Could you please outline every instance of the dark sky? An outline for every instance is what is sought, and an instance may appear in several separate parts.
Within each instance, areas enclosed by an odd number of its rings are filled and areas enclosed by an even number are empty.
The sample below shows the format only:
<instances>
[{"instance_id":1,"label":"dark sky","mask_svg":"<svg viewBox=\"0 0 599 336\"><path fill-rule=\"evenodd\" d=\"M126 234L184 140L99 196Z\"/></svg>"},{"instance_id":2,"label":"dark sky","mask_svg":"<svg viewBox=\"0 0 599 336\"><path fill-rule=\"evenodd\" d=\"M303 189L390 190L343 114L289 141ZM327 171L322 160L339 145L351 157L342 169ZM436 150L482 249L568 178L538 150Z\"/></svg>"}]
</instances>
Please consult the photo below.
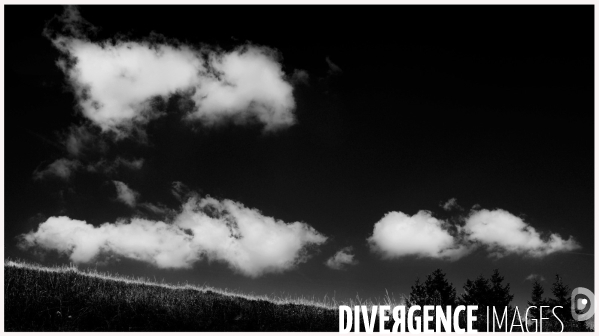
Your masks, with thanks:
<instances>
[{"instance_id":1,"label":"dark sky","mask_svg":"<svg viewBox=\"0 0 599 336\"><path fill-rule=\"evenodd\" d=\"M62 70L55 63L62 54L43 33L48 21L64 12L61 6L5 6L5 256L46 264L69 263L68 256L18 248L18 235L30 232L52 216L65 216L97 225L140 213L117 201L113 180L123 181L145 201L177 210L181 203L170 193L175 180L203 196L234 200L284 222L303 221L330 239L310 252L311 258L292 269L251 278L234 271L221 262L198 261L191 269L160 269L151 264L122 257L87 266L121 274L200 284L262 294L345 298L385 296L385 291L408 294L411 283L440 267L460 292L465 281L498 268L512 287L518 305L530 297L531 282L524 279L531 274L543 275L547 292L556 272L572 287L582 286L593 290L594 258L594 12L593 6L354 6L82 6L79 14L100 30L92 41L120 38L139 41L155 33L191 46L210 45L229 50L248 42L278 50L283 71L290 76L298 68L308 73L309 81L293 84L296 124L275 132L264 132L261 124L237 125L229 122L216 127L181 121L181 96L173 95L155 104L165 115L148 123L146 143L131 138L109 143L107 150L88 153L84 160L144 158L141 170L118 169L108 174L77 171L68 180L50 177L36 180L33 173L68 154L62 141L71 126L86 123ZM565 239L572 235L581 248L536 257L515 253L495 259L482 246L456 261L411 255L385 260L366 243L376 223L393 210L412 216L420 210L429 210L436 219L449 220L460 214L465 215L477 204L483 209L502 209L520 218L543 234L556 233ZM352 246L358 264L334 271L323 263L345 246ZM439 205L454 197L464 211L445 212Z\"/></svg>"}]
</instances>

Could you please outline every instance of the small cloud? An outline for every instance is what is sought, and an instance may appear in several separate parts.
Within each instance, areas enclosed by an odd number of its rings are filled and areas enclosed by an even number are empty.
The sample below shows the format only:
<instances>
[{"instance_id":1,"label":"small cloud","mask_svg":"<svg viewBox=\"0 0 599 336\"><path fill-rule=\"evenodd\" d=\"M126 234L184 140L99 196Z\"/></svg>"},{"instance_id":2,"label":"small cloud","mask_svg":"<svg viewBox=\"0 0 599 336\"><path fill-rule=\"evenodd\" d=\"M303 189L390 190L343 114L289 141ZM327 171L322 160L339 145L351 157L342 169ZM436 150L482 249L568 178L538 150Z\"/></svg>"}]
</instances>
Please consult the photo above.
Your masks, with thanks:
<instances>
[{"instance_id":1,"label":"small cloud","mask_svg":"<svg viewBox=\"0 0 599 336\"><path fill-rule=\"evenodd\" d=\"M529 275L524 279L527 281L532 281L536 280L540 282L543 281L545 281L545 279L542 275L534 274L534 273Z\"/></svg>"},{"instance_id":2,"label":"small cloud","mask_svg":"<svg viewBox=\"0 0 599 336\"><path fill-rule=\"evenodd\" d=\"M349 266L358 264L357 260L355 260L355 256L352 252L353 248L351 247L346 247L338 251L337 253L327 260L325 264L329 267L336 270L342 270Z\"/></svg>"},{"instance_id":3,"label":"small cloud","mask_svg":"<svg viewBox=\"0 0 599 336\"><path fill-rule=\"evenodd\" d=\"M113 181L117 191L117 199L123 203L131 207L135 207L137 203L137 200L139 196L139 193L135 191L128 187L125 183L118 181Z\"/></svg>"},{"instance_id":4,"label":"small cloud","mask_svg":"<svg viewBox=\"0 0 599 336\"><path fill-rule=\"evenodd\" d=\"M457 199L456 198L452 198L447 201L448 202L442 203L440 205L445 211L458 210L463 210L463 208L457 203Z\"/></svg>"},{"instance_id":5,"label":"small cloud","mask_svg":"<svg viewBox=\"0 0 599 336\"><path fill-rule=\"evenodd\" d=\"M332 62L328 56L325 59L329 67L329 74L334 74L343 72L342 71L342 70L339 66Z\"/></svg>"},{"instance_id":6,"label":"small cloud","mask_svg":"<svg viewBox=\"0 0 599 336\"><path fill-rule=\"evenodd\" d=\"M76 160L71 160L64 158L62 158L55 161L49 165L43 170L34 172L34 179L38 179L37 180L52 176L58 177L62 179L67 180L71 177L72 173L81 166L80 162Z\"/></svg>"},{"instance_id":7,"label":"small cloud","mask_svg":"<svg viewBox=\"0 0 599 336\"><path fill-rule=\"evenodd\" d=\"M295 69L291 79L292 82L297 84L298 83L306 84L306 86L309 82L309 75L307 71L299 69Z\"/></svg>"}]
</instances>

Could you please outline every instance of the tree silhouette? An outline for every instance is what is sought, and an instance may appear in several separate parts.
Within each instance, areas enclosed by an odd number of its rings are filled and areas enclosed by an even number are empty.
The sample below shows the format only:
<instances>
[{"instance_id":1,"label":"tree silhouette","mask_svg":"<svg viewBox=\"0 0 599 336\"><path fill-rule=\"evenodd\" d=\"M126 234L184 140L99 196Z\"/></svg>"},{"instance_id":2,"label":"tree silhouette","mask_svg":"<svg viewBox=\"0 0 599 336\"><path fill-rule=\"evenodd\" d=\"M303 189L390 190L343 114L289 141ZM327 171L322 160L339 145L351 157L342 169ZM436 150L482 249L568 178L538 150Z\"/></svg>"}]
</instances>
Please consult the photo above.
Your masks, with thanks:
<instances>
[{"instance_id":1,"label":"tree silhouette","mask_svg":"<svg viewBox=\"0 0 599 336\"><path fill-rule=\"evenodd\" d=\"M562 328L563 323L563 331L591 331L590 327L583 321L576 321L572 316L570 312L571 302L571 293L568 285L564 283L562 278L556 273L555 281L552 285L551 292L554 298L543 298L544 290L538 281L534 280L531 297L531 301L528 301L529 306L550 306L543 310L543 317L550 319L543 322L543 331L550 331L559 332ZM539 314L537 310L536 314ZM559 318L559 321L555 318Z\"/></svg>"},{"instance_id":2,"label":"tree silhouette","mask_svg":"<svg viewBox=\"0 0 599 336\"><path fill-rule=\"evenodd\" d=\"M480 275L473 281L467 279L465 285L463 286L464 292L460 299L460 304L465 305L478 305L480 309L489 306L490 300L491 299L489 294L490 288L489 281Z\"/></svg>"},{"instance_id":3,"label":"tree silhouette","mask_svg":"<svg viewBox=\"0 0 599 336\"><path fill-rule=\"evenodd\" d=\"M554 298L551 302L551 306L562 306L562 309L556 309L555 312L558 317L563 321L568 318L570 314L569 309L571 306L570 291L568 285L564 284L561 277L557 273L555 280L552 287L552 293Z\"/></svg>"},{"instance_id":4,"label":"tree silhouette","mask_svg":"<svg viewBox=\"0 0 599 336\"><path fill-rule=\"evenodd\" d=\"M412 287L411 285L411 290L409 298L409 306L413 305L417 305L422 306L426 304L427 304L428 298L424 284L422 283L421 282L419 278L417 278L415 283Z\"/></svg>"},{"instance_id":5,"label":"tree silhouette","mask_svg":"<svg viewBox=\"0 0 599 336\"><path fill-rule=\"evenodd\" d=\"M538 280L535 279L533 282L533 287L532 291L531 300L527 302L529 306L537 306L547 305L547 301L543 298L544 290L544 289Z\"/></svg>"},{"instance_id":6,"label":"tree silhouette","mask_svg":"<svg viewBox=\"0 0 599 336\"><path fill-rule=\"evenodd\" d=\"M433 273L428 276L425 282L425 287L427 295L429 299L429 303L428 304L445 306L449 305L453 307L456 305L456 292L455 288L452 284L448 282L446 278L446 274L440 269L436 269Z\"/></svg>"},{"instance_id":7,"label":"tree silhouette","mask_svg":"<svg viewBox=\"0 0 599 336\"><path fill-rule=\"evenodd\" d=\"M465 291L461 296L459 301L461 305L478 305L477 316L478 331L486 331L487 327L487 306L490 310L489 318L493 318L492 312L493 306L500 316L506 307L508 308L508 324L511 323L511 318L514 312L514 308L510 306L513 296L510 292L510 284L503 284L504 277L500 275L498 270L495 269L490 279L487 279L480 274L474 281L467 279L463 287ZM465 326L466 321L463 318L460 324ZM499 330L499 325L496 325L496 330ZM515 331L521 331L518 327ZM489 329L493 330L491 325Z\"/></svg>"},{"instance_id":8,"label":"tree silhouette","mask_svg":"<svg viewBox=\"0 0 599 336\"><path fill-rule=\"evenodd\" d=\"M508 283L502 285L504 277L500 275L498 269L495 269L490 279L491 289L491 301L494 306L502 308L508 306L512 301L514 296L510 292L510 284Z\"/></svg>"},{"instance_id":9,"label":"tree silhouette","mask_svg":"<svg viewBox=\"0 0 599 336\"><path fill-rule=\"evenodd\" d=\"M441 269L437 269L428 276L423 284L418 278L415 283L411 288L409 299L411 305L438 305L445 306L449 305L453 307L457 304L455 287L447 281L445 273Z\"/></svg>"},{"instance_id":10,"label":"tree silhouette","mask_svg":"<svg viewBox=\"0 0 599 336\"><path fill-rule=\"evenodd\" d=\"M409 299L407 304L408 308L413 305L417 305L421 306L428 305L442 306L444 308L448 305L453 307L454 309L457 304L456 293L455 287L446 279L446 274L441 269L437 269L428 276L423 284L418 278L415 283L411 288ZM429 323L429 330L435 330L435 312L432 311L433 321ZM420 312L416 312L415 316L422 316L421 310Z\"/></svg>"}]
</instances>

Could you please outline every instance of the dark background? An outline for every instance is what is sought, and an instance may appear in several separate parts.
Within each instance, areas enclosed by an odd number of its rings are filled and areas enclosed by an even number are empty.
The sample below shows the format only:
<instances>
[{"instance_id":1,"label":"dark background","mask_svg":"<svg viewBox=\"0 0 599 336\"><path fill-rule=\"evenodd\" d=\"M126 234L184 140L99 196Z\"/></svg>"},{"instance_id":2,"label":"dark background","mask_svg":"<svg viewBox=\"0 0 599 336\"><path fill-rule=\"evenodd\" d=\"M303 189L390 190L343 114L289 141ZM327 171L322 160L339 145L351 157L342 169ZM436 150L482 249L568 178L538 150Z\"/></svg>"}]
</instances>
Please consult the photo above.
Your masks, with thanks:
<instances>
[{"instance_id":1,"label":"dark background","mask_svg":"<svg viewBox=\"0 0 599 336\"><path fill-rule=\"evenodd\" d=\"M49 264L69 262L67 258L51 254L43 256L18 249L16 236L34 229L48 217L59 214L97 224L131 216L131 210L116 201L112 179L119 179L141 193L143 201L160 202L176 210L178 202L169 192L172 181L180 181L203 194L235 200L284 221L304 221L331 238L311 260L292 271L250 279L234 273L222 264L201 262L192 270L162 270L129 260L87 266L127 275L203 284L249 292L322 298L383 297L386 289L393 294L408 293L410 285L439 266L460 291L465 280L498 268L512 286L517 305L530 297L531 283L523 279L531 273L544 275L547 293L556 272L572 287L582 286L593 290L594 255L594 6L87 6L79 8L83 17L101 29L95 39L104 40L119 34L132 39L146 38L153 32L193 45L217 45L228 50L246 41L278 49L287 75L300 68L310 73L309 85L295 85L297 126L274 134L263 134L260 126L189 127L181 122L176 96L161 107L172 113L148 125L149 144L124 141L103 156L145 157L143 170L110 177L80 171L68 182L49 179L35 182L32 173L66 154L59 140L71 124L83 120L74 107L76 102L55 62L60 54L42 34L46 22L63 11L60 6L5 6L5 256ZM421 209L430 210L440 219L447 215L438 205L453 196L466 210L476 204L488 209L501 208L521 217L538 230L574 236L583 248L573 253L558 253L539 259L512 255L495 261L481 249L455 262L411 258L384 261L369 251L366 241L375 223L391 210L412 215ZM353 244L360 265L345 271L332 271L322 264L338 249ZM330 73L325 57L340 67L343 73Z\"/></svg>"}]
</instances>

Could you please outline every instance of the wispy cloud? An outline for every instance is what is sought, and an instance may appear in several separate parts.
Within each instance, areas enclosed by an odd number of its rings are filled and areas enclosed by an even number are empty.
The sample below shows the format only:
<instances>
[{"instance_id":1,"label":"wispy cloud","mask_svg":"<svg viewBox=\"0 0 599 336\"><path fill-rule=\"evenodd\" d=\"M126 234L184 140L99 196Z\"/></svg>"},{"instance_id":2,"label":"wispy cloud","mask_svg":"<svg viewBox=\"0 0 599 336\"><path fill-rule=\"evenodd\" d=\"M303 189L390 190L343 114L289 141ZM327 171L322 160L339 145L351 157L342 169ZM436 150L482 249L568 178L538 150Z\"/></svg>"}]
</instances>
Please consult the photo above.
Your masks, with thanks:
<instances>
[{"instance_id":1,"label":"wispy cloud","mask_svg":"<svg viewBox=\"0 0 599 336\"><path fill-rule=\"evenodd\" d=\"M78 156L93 143L95 145L97 145L97 139L91 131L89 127L82 125L77 126L73 125L70 128L63 141L63 142L68 153L73 156Z\"/></svg>"},{"instance_id":2,"label":"wispy cloud","mask_svg":"<svg viewBox=\"0 0 599 336\"><path fill-rule=\"evenodd\" d=\"M174 212L173 210L160 203L157 204L146 202L139 204L139 208L140 207L154 214L163 216L171 213Z\"/></svg>"},{"instance_id":3,"label":"wispy cloud","mask_svg":"<svg viewBox=\"0 0 599 336\"><path fill-rule=\"evenodd\" d=\"M78 160L73 160L62 158L56 160L50 164L44 169L39 171L37 169L34 173L34 178L39 180L48 177L54 176L62 179L67 180L71 177L72 173L82 165Z\"/></svg>"},{"instance_id":4,"label":"wispy cloud","mask_svg":"<svg viewBox=\"0 0 599 336\"><path fill-rule=\"evenodd\" d=\"M172 183L172 187L171 192L174 197L181 202L183 202L186 197L191 194L190 190L186 185L179 181L175 181L173 182Z\"/></svg>"},{"instance_id":5,"label":"wispy cloud","mask_svg":"<svg viewBox=\"0 0 599 336\"><path fill-rule=\"evenodd\" d=\"M25 248L37 248L57 251L68 255L73 262L80 263L89 262L104 253L113 254L150 263L162 268L190 268L197 261L204 259L224 262L233 270L250 277L257 277L267 273L275 273L289 270L306 261L310 255L307 248L324 244L326 237L307 224L300 222L287 223L261 214L258 210L249 208L240 203L229 200L218 200L209 197L205 198L191 197L182 207L177 216L169 223L138 218L95 226L86 222L65 217L51 217L41 224L36 230L20 236L20 247Z\"/></svg>"},{"instance_id":6,"label":"wispy cloud","mask_svg":"<svg viewBox=\"0 0 599 336\"><path fill-rule=\"evenodd\" d=\"M50 177L57 177L68 181L74 173L79 170L86 170L87 172L98 173L111 173L120 167L124 167L131 170L138 170L142 168L145 160L140 158L134 159L125 159L121 157L117 157L114 161L109 161L104 159L94 162L83 164L80 160L76 159L61 158L56 160L41 170L36 170L34 173L34 179L38 180Z\"/></svg>"},{"instance_id":7,"label":"wispy cloud","mask_svg":"<svg viewBox=\"0 0 599 336\"><path fill-rule=\"evenodd\" d=\"M120 181L113 181L116 188L117 194L117 200L131 207L135 207L137 204L137 200L139 197L139 193L133 190L128 186L124 183Z\"/></svg>"},{"instance_id":8,"label":"wispy cloud","mask_svg":"<svg viewBox=\"0 0 599 336\"><path fill-rule=\"evenodd\" d=\"M141 215L149 213L160 216L163 218L169 216L167 217L171 217L177 212L173 210L160 203L143 202L143 203L139 201L140 197L140 193L132 189L126 184L120 181L113 181L117 192L117 200L127 205L132 208L139 210L146 210L141 212L137 211L137 213Z\"/></svg>"},{"instance_id":9,"label":"wispy cloud","mask_svg":"<svg viewBox=\"0 0 599 336\"><path fill-rule=\"evenodd\" d=\"M354 265L358 263L353 252L353 248L351 247L346 247L338 251L331 257L325 263L329 268L337 270L342 270L349 266Z\"/></svg>"},{"instance_id":10,"label":"wispy cloud","mask_svg":"<svg viewBox=\"0 0 599 336\"><path fill-rule=\"evenodd\" d=\"M95 172L110 173L121 167L123 167L132 170L140 170L143 166L145 161L143 158L127 159L121 157L117 157L114 161L110 161L105 159L87 164L86 169L90 172Z\"/></svg>"},{"instance_id":11,"label":"wispy cloud","mask_svg":"<svg viewBox=\"0 0 599 336\"><path fill-rule=\"evenodd\" d=\"M524 279L527 281L532 281L536 280L540 282L543 281L545 281L545 279L542 275L536 274L533 274L535 273L529 275Z\"/></svg>"},{"instance_id":12,"label":"wispy cloud","mask_svg":"<svg viewBox=\"0 0 599 336\"><path fill-rule=\"evenodd\" d=\"M307 84L309 83L309 79L310 77L307 71L299 69L295 69L293 74L291 78L291 79L293 83L298 83Z\"/></svg>"},{"instance_id":13,"label":"wispy cloud","mask_svg":"<svg viewBox=\"0 0 599 336\"><path fill-rule=\"evenodd\" d=\"M456 210L463 210L463 208L457 203L457 199L456 198L452 198L448 200L448 201L440 203L440 205L443 209L447 211Z\"/></svg>"},{"instance_id":14,"label":"wispy cloud","mask_svg":"<svg viewBox=\"0 0 599 336\"><path fill-rule=\"evenodd\" d=\"M342 70L339 66L332 62L330 58L328 57L325 58L327 64L329 67L329 74L334 74L343 72L342 71Z\"/></svg>"}]
</instances>

